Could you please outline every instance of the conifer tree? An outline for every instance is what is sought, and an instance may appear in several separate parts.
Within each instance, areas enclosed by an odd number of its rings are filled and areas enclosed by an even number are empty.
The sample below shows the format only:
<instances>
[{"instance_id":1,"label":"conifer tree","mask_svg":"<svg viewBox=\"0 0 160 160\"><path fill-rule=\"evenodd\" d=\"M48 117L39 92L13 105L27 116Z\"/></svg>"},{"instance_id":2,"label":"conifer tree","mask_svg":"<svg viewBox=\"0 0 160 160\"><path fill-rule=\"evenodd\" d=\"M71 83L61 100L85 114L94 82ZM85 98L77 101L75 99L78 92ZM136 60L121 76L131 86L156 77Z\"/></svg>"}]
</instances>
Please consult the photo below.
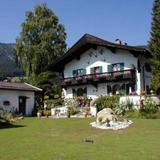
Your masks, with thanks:
<instances>
[{"instance_id":1,"label":"conifer tree","mask_svg":"<svg viewBox=\"0 0 160 160\"><path fill-rule=\"evenodd\" d=\"M148 47L152 57L151 60L152 76L152 85L151 85L153 89L157 90L160 89L160 0L155 0L153 5L152 14L152 18L151 31L151 35Z\"/></svg>"}]
</instances>

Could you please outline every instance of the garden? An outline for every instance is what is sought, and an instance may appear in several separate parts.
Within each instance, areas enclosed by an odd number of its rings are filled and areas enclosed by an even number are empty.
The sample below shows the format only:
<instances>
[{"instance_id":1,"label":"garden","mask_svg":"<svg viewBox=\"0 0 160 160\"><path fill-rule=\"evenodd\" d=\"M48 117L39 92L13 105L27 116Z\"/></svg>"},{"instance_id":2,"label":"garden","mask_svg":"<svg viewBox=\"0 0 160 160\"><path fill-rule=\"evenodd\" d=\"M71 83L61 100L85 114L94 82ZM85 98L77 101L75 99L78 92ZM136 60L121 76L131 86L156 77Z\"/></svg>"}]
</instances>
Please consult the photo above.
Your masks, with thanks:
<instances>
[{"instance_id":1,"label":"garden","mask_svg":"<svg viewBox=\"0 0 160 160\"><path fill-rule=\"evenodd\" d=\"M63 160L61 159L68 160L86 160L90 159L99 160L109 159L116 160L133 160L137 159L146 160L159 160L160 154L159 150L160 142L160 119L132 119L134 123L130 127L123 130L114 131L110 130L102 130L94 128L89 125L90 122L95 121L95 118L86 118L82 119L72 118L59 119L43 118L40 119L36 118L26 118L22 120L18 120L12 127L7 127L0 130L0 159L5 160ZM94 142L86 142L85 139L90 139Z\"/></svg>"},{"instance_id":2,"label":"garden","mask_svg":"<svg viewBox=\"0 0 160 160\"><path fill-rule=\"evenodd\" d=\"M104 130L95 128L90 125L91 123L96 121L95 117L88 116L87 118L69 118L56 118L45 116L40 118L34 117L24 117L24 119L14 114L6 113L0 114L0 159L7 160L57 160L65 159L66 160L86 160L90 159L99 160L109 159L116 160L133 160L137 159L146 160L159 160L160 154L159 150L160 142L160 115L159 106L154 103L149 99L145 99L144 103L139 110L135 110L131 101L128 101L124 104L119 104L119 96L101 96L94 101L93 105L100 111L107 107L113 110L119 120L131 120L133 123L128 128L116 130ZM70 100L67 102L68 106L68 110L69 114L76 114L73 110L77 104L74 100ZM43 115L48 115L48 111L43 110ZM110 120L106 118L105 122L109 125ZM103 124L99 116L99 123ZM84 100L88 103L88 100ZM87 103L82 103L83 105Z\"/></svg>"}]
</instances>

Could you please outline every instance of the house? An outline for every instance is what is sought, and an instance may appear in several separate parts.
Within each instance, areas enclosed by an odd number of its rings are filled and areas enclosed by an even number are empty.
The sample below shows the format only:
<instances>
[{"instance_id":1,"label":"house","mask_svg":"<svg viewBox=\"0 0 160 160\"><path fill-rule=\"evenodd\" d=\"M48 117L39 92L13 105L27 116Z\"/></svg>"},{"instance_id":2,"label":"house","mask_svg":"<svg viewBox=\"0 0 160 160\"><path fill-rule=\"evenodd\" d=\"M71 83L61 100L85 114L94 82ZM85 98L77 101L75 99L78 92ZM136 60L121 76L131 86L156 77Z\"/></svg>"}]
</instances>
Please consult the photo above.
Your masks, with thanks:
<instances>
[{"instance_id":1,"label":"house","mask_svg":"<svg viewBox=\"0 0 160 160\"><path fill-rule=\"evenodd\" d=\"M2 107L4 111L9 112L17 112L24 115L28 116L31 115L34 108L35 100L35 94L38 92L42 92L42 89L38 88L27 83L18 83L4 82L0 82L0 106L2 110Z\"/></svg>"},{"instance_id":2,"label":"house","mask_svg":"<svg viewBox=\"0 0 160 160\"><path fill-rule=\"evenodd\" d=\"M117 41L117 43L113 43L99 38L88 34L85 34L82 38L69 49L66 54L65 54L53 64L52 63L51 69L58 72L62 73L63 78L62 82L62 86L64 94L66 98L71 98L75 96L86 96L93 99L101 95L111 95L118 93L122 93L126 95L131 94L139 94L143 91L149 92L149 87L151 80L150 66L148 62L150 55L147 49L141 47L129 46L121 41Z\"/></svg>"}]
</instances>

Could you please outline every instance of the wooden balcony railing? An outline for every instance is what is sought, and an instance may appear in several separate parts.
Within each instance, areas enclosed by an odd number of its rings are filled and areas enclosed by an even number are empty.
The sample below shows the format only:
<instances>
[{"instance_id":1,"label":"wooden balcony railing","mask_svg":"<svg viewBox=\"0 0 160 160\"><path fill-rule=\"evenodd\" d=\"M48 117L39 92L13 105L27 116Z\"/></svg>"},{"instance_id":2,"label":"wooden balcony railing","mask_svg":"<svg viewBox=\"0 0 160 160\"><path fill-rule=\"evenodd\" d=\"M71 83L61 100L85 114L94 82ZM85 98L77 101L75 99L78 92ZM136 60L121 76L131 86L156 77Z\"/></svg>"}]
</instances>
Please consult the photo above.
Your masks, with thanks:
<instances>
[{"instance_id":1,"label":"wooden balcony railing","mask_svg":"<svg viewBox=\"0 0 160 160\"><path fill-rule=\"evenodd\" d=\"M62 81L62 86L68 86L77 85L86 84L101 83L110 82L114 81L112 82L125 81L133 81L134 83L136 75L135 74L135 70L133 69L128 69L130 70L117 71L113 72L109 72L93 74L89 74L81 76L73 77L64 78Z\"/></svg>"}]
</instances>

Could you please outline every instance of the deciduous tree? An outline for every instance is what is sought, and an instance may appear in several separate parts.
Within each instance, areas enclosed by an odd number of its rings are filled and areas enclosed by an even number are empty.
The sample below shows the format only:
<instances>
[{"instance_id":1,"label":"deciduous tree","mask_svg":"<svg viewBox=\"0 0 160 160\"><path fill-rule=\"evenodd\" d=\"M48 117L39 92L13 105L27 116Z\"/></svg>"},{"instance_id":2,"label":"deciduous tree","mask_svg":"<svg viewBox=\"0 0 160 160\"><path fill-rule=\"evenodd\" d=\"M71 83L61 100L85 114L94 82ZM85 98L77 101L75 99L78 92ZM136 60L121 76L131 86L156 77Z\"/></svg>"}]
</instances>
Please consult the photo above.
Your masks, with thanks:
<instances>
[{"instance_id":1,"label":"deciduous tree","mask_svg":"<svg viewBox=\"0 0 160 160\"><path fill-rule=\"evenodd\" d=\"M64 26L61 24L59 24L59 20L58 18L53 11L48 8L47 7L47 6L43 4L44 5L37 5L34 9L34 11L28 11L26 14L26 18L24 22L22 24L22 30L20 34L17 38L16 41L16 45L15 49L18 62L23 68L25 72L27 77L31 76L35 76L41 73L46 71L48 66L55 61L56 58L61 56L65 52L66 46L65 39L66 41L66 35Z\"/></svg>"}]
</instances>

